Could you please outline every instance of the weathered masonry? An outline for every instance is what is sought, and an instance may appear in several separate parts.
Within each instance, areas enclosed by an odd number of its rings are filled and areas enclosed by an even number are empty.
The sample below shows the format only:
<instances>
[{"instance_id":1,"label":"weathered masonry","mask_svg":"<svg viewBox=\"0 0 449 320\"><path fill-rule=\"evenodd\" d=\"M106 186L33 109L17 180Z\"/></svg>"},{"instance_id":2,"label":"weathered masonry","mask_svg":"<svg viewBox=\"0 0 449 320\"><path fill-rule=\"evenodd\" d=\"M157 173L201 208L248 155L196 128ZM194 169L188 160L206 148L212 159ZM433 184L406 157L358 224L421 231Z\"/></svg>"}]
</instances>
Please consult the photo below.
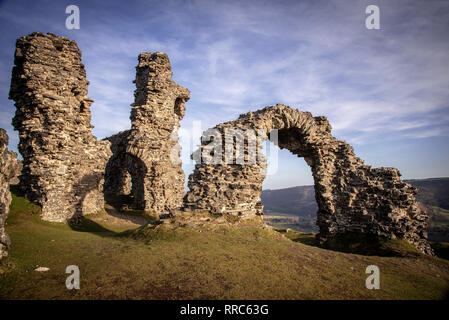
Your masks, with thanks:
<instances>
[{"instance_id":1,"label":"weathered masonry","mask_svg":"<svg viewBox=\"0 0 449 320\"><path fill-rule=\"evenodd\" d=\"M173 82L169 56L160 52L139 54L137 66L135 100L131 110L131 129L99 141L92 135L90 105L94 101L87 97L88 83L80 52L75 41L49 34L35 33L17 39L14 65L9 98L15 101L16 113L12 122L20 137L19 150L24 159L20 185L28 198L42 205L42 218L49 221L60 222L76 218L84 214L95 213L104 209L104 192L110 195L131 194L134 200L133 207L159 214L181 206L184 193L184 174L181 165L177 132L185 112L185 103L189 98L189 91Z\"/></svg>"},{"instance_id":2,"label":"weathered masonry","mask_svg":"<svg viewBox=\"0 0 449 320\"><path fill-rule=\"evenodd\" d=\"M11 202L11 196L9 188L12 179L16 177L20 169L20 163L17 159L17 155L15 152L7 150L8 141L8 137L5 130L0 128L0 260L7 255L10 244L10 240L5 231L5 225L9 210L9 206Z\"/></svg>"},{"instance_id":3,"label":"weathered masonry","mask_svg":"<svg viewBox=\"0 0 449 320\"><path fill-rule=\"evenodd\" d=\"M136 76L135 102L132 106L131 117L131 129L107 138L111 143L113 156L108 163L106 174L105 192L112 195L132 194L135 209L143 209L159 217L159 214L181 206L184 193L184 174L181 164L177 132L185 112L185 102L189 100L190 92L173 81L169 57L165 53L156 52L139 54Z\"/></svg>"},{"instance_id":4,"label":"weathered masonry","mask_svg":"<svg viewBox=\"0 0 449 320\"><path fill-rule=\"evenodd\" d=\"M211 139L212 134L205 131L205 138L200 148L194 155L197 162L195 169L189 178L189 191L185 198L185 206L187 210L209 210L214 213L235 215L245 219L250 219L263 214L263 206L260 199L266 168L266 159L262 156L254 157L254 152L260 153L261 143L266 140L273 129L278 130L278 146L291 152L299 157L303 157L311 168L314 179L316 199L318 205L317 222L319 229L318 239L323 243L335 235L350 232L372 234L388 238L404 238L424 253L431 253L430 247L426 240L427 215L418 208L415 198L416 188L401 181L399 171L393 168L373 168L354 155L353 148L343 141L339 141L331 135L331 127L325 117L314 117L308 112L302 112L283 105L278 105L242 115L236 120L217 125L214 129L220 133L218 139L225 137L227 130L240 129L241 133L249 130L257 135L255 148L250 148L250 141L244 145L245 163L239 164L224 158L227 152L224 141L220 143L209 143L217 140L217 134ZM220 157L220 163L212 163L208 160L215 156ZM237 143L234 147L233 154L238 154ZM250 159L257 160L249 164Z\"/></svg>"},{"instance_id":5,"label":"weathered masonry","mask_svg":"<svg viewBox=\"0 0 449 320\"><path fill-rule=\"evenodd\" d=\"M88 86L84 66L81 62L81 54L76 42L50 34L35 33L19 38L16 43L16 49L9 97L15 101L16 113L13 119L13 127L19 131L19 150L23 158L23 167L20 179L20 186L30 200L37 202L42 206L42 218L48 221L61 222L88 213L94 213L104 209L103 185L105 165L111 155L108 141L98 141L92 134L90 105L94 102L87 96Z\"/></svg>"}]
</instances>

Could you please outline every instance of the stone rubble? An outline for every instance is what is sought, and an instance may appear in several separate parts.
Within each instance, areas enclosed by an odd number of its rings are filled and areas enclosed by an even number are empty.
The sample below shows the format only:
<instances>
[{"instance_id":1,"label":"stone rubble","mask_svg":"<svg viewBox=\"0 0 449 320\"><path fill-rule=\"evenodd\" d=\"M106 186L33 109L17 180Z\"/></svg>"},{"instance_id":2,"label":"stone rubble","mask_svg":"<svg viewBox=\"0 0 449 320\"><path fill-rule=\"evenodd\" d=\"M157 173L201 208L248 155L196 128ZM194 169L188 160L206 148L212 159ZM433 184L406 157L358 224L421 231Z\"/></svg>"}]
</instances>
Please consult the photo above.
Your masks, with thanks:
<instances>
[{"instance_id":1,"label":"stone rubble","mask_svg":"<svg viewBox=\"0 0 449 320\"><path fill-rule=\"evenodd\" d=\"M39 272L46 272L50 270L50 268L46 267L38 267L34 269L34 271Z\"/></svg>"}]
</instances>

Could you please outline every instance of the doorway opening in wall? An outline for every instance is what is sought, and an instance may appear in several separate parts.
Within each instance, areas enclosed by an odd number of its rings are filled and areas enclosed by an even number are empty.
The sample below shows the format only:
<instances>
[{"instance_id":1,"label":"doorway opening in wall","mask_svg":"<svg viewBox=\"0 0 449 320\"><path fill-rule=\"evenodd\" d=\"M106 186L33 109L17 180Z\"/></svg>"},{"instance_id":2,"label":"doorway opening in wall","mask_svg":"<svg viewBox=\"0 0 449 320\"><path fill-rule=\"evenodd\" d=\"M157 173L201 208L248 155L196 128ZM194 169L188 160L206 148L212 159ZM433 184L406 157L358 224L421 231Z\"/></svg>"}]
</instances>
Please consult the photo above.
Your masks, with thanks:
<instances>
[{"instance_id":1,"label":"doorway opening in wall","mask_svg":"<svg viewBox=\"0 0 449 320\"><path fill-rule=\"evenodd\" d=\"M263 183L261 199L264 209L264 221L275 227L282 228L288 228L307 233L315 233L319 231L316 225L318 207L315 198L314 182L311 169L304 159L293 154L286 149L281 149L270 141L267 140L267 173Z\"/></svg>"},{"instance_id":2,"label":"doorway opening in wall","mask_svg":"<svg viewBox=\"0 0 449 320\"><path fill-rule=\"evenodd\" d=\"M125 166L119 170L114 171L110 170L106 170L104 193L106 202L114 207L118 211L127 210L132 207L134 203L133 190L133 180L131 174Z\"/></svg>"}]
</instances>

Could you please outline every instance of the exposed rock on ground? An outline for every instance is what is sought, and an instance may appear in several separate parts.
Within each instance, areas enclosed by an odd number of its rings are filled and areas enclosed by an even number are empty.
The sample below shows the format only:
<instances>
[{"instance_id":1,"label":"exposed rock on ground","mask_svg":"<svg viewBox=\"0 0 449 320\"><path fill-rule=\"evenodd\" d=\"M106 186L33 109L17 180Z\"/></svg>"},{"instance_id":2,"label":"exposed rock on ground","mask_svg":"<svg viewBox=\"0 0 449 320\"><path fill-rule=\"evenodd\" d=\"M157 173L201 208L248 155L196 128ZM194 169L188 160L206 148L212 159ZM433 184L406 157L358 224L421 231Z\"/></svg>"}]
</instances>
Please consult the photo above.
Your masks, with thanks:
<instances>
[{"instance_id":1,"label":"exposed rock on ground","mask_svg":"<svg viewBox=\"0 0 449 320\"><path fill-rule=\"evenodd\" d=\"M197 162L194 172L190 175L188 185L190 190L185 197L185 210L209 210L215 214L234 215L243 219L252 219L263 214L263 206L260 200L262 184L266 174L266 159L261 153L262 144L273 130L278 130L278 146L304 158L311 168L314 177L316 200L318 205L317 222L319 229L318 240L323 243L338 234L353 233L365 233L387 238L403 238L425 253L431 254L432 250L426 240L427 215L418 208L415 198L417 189L401 181L399 170L392 168L373 168L354 155L353 148L344 141L339 141L331 135L331 127L325 117L314 117L308 112L302 112L282 104L241 115L237 120L220 124L204 133L202 145L192 156ZM235 141L253 135L253 144L246 142L242 151L234 143L231 135L231 149L226 150L225 134L240 129L234 136ZM243 155L244 163L236 163ZM213 162L219 158L220 163Z\"/></svg>"},{"instance_id":2,"label":"exposed rock on ground","mask_svg":"<svg viewBox=\"0 0 449 320\"><path fill-rule=\"evenodd\" d=\"M232 215L214 214L208 211L192 211L172 210L172 212L158 221L164 229L174 229L182 227L190 227L201 230L215 230L224 227L238 227L242 228L249 227L260 227L268 229L272 229L271 226L264 223L262 216L258 216L253 219L249 220L240 219Z\"/></svg>"},{"instance_id":3,"label":"exposed rock on ground","mask_svg":"<svg viewBox=\"0 0 449 320\"><path fill-rule=\"evenodd\" d=\"M84 66L81 62L81 53L75 41L49 34L34 33L17 39L13 72L9 97L15 101L16 113L13 122L14 128L19 131L20 142L19 150L23 157L23 166L20 185L28 198L42 205L42 219L49 221L61 222L85 214L103 210L104 205L103 188L105 165L111 155L108 141L97 141L92 132L90 105L94 101L87 97L88 85Z\"/></svg>"},{"instance_id":4,"label":"exposed rock on ground","mask_svg":"<svg viewBox=\"0 0 449 320\"><path fill-rule=\"evenodd\" d=\"M5 225L9 210L9 206L11 202L11 196L9 186L12 179L18 174L20 167L20 163L17 159L17 155L15 152L7 150L8 141L8 137L5 130L0 128L0 259L6 256L11 241L5 231Z\"/></svg>"}]
</instances>

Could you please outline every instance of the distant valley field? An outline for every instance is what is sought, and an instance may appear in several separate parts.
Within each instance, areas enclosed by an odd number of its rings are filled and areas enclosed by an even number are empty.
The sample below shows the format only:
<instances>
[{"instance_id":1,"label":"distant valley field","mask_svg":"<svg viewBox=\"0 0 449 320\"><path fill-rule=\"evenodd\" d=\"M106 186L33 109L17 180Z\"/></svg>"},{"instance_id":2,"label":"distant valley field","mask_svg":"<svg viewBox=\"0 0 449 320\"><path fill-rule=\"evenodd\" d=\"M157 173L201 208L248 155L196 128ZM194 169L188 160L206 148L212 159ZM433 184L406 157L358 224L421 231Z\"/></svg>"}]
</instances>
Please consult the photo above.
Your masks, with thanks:
<instances>
[{"instance_id":1,"label":"distant valley field","mask_svg":"<svg viewBox=\"0 0 449 320\"><path fill-rule=\"evenodd\" d=\"M293 229L304 232L317 232L318 228L315 224L316 221L317 205L315 198L314 185L302 186L273 190L263 190L261 199L264 206L265 221L275 226ZM417 199L422 209L426 211L430 217L428 230L429 240L449 242L449 178L432 178L428 179L422 179L404 180L419 189Z\"/></svg>"}]
</instances>

